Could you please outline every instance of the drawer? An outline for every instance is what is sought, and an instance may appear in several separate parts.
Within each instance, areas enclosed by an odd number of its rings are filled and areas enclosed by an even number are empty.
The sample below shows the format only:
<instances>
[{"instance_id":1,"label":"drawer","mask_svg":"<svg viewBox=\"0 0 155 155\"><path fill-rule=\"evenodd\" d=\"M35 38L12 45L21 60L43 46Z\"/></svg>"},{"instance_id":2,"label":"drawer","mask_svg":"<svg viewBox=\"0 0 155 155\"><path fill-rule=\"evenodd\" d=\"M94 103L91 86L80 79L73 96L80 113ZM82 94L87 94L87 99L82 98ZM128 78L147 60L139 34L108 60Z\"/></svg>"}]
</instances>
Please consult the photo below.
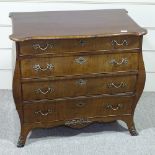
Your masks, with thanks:
<instances>
[{"instance_id":1,"label":"drawer","mask_svg":"<svg viewBox=\"0 0 155 155\"><path fill-rule=\"evenodd\" d=\"M23 55L45 54L49 54L49 53L53 54L70 53L75 52L73 53L80 52L90 51L89 52L96 50L103 50L122 49L133 49L140 48L140 39L138 36L134 36L130 35L131 36L127 36L123 35L125 36L106 37L91 38L75 39L66 39L40 40L30 40L22 42L21 41L19 45L20 49L20 54Z\"/></svg>"},{"instance_id":2,"label":"drawer","mask_svg":"<svg viewBox=\"0 0 155 155\"><path fill-rule=\"evenodd\" d=\"M66 121L71 119L80 118L99 117L112 115L114 116L126 114L131 114L132 110L132 106L133 98L131 97L125 97L121 96L117 97L107 96L108 97L90 98L84 98L74 99L51 101L44 101L40 103L25 104L24 107L24 122L28 123L35 122L46 122L50 121L51 122L57 120L62 120Z\"/></svg>"},{"instance_id":3,"label":"drawer","mask_svg":"<svg viewBox=\"0 0 155 155\"><path fill-rule=\"evenodd\" d=\"M72 79L58 80L50 81L30 82L26 82L22 84L23 99L26 101L27 100L32 100L47 99L51 99L67 97L72 97L89 95L106 94L113 94L122 93L133 92L134 94L136 82L136 76L134 75L131 76L127 75L129 76L125 76L105 77L92 77L80 79Z\"/></svg>"},{"instance_id":4,"label":"drawer","mask_svg":"<svg viewBox=\"0 0 155 155\"><path fill-rule=\"evenodd\" d=\"M35 78L48 77L56 76L77 75L85 74L98 73L113 72L124 71L128 71L137 70L138 66L138 53L123 53L119 54L118 53L116 54L93 55L85 56L81 55L79 56L61 57L41 58L25 59L21 60L21 73L23 78Z\"/></svg>"}]
</instances>

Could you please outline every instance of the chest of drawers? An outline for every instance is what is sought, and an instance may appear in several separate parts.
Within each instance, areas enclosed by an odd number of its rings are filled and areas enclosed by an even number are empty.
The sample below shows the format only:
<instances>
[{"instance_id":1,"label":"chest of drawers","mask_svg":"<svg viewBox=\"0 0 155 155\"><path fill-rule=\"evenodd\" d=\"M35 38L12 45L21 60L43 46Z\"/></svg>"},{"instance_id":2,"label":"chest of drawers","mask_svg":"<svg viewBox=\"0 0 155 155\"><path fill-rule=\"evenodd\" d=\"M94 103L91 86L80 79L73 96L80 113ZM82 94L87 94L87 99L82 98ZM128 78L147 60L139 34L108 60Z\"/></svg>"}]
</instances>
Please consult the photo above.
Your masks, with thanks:
<instances>
[{"instance_id":1,"label":"chest of drawers","mask_svg":"<svg viewBox=\"0 0 155 155\"><path fill-rule=\"evenodd\" d=\"M137 135L133 119L135 108L143 90L145 81L145 72L142 54L142 39L144 34L146 34L146 30L138 26L128 15L126 10L95 10L93 11L66 11L23 13L10 13L13 25L13 34L9 36L16 44L16 54L13 84L13 96L20 119L21 125L21 131L18 143L18 147L24 146L29 131L35 128L45 128L63 125L75 128L82 128L94 122L108 122L116 120L123 120L127 125L131 135Z\"/></svg>"}]
</instances>

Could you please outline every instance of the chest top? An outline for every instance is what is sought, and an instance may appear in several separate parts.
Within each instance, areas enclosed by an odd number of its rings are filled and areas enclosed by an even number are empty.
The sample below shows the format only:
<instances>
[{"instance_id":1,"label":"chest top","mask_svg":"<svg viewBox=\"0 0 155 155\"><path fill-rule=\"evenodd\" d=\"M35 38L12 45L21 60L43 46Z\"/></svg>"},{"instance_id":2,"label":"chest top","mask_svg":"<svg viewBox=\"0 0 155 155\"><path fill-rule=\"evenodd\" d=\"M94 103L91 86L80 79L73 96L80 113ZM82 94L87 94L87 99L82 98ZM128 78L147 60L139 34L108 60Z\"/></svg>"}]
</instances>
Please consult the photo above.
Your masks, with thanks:
<instances>
[{"instance_id":1,"label":"chest top","mask_svg":"<svg viewBox=\"0 0 155 155\"><path fill-rule=\"evenodd\" d=\"M10 13L10 17L12 18L13 26L13 34L9 38L15 41L21 41L35 39L49 39L72 38L81 38L98 37L102 37L120 35L142 35L146 34L146 30L142 28L133 21L128 15L126 10L122 9L116 9L112 10L106 10L72 11L56 11L38 12Z\"/></svg>"}]
</instances>

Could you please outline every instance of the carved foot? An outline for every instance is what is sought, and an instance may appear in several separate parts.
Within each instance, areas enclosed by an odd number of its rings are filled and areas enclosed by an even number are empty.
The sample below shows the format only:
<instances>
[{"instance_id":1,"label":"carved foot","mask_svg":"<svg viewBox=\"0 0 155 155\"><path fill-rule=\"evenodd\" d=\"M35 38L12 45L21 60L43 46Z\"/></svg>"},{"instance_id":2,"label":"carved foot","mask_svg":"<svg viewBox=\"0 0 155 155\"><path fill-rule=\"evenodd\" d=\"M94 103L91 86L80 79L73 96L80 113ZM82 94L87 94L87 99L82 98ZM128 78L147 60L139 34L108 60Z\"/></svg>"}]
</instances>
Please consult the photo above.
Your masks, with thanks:
<instances>
[{"instance_id":1,"label":"carved foot","mask_svg":"<svg viewBox=\"0 0 155 155\"><path fill-rule=\"evenodd\" d=\"M132 126L129 130L130 134L133 136L138 136L138 132L136 130L135 126Z\"/></svg>"},{"instance_id":2,"label":"carved foot","mask_svg":"<svg viewBox=\"0 0 155 155\"><path fill-rule=\"evenodd\" d=\"M21 131L19 139L17 145L17 147L24 147L26 140L28 134L31 129L32 128L27 127L29 126L22 125L21 127Z\"/></svg>"},{"instance_id":3,"label":"carved foot","mask_svg":"<svg viewBox=\"0 0 155 155\"><path fill-rule=\"evenodd\" d=\"M24 147L25 143L24 138L21 136L20 135L17 145L17 147Z\"/></svg>"},{"instance_id":4,"label":"carved foot","mask_svg":"<svg viewBox=\"0 0 155 155\"><path fill-rule=\"evenodd\" d=\"M126 123L128 127L129 133L130 131L131 136L138 136L138 132L136 130L133 119L133 116L128 117L124 118L124 120Z\"/></svg>"}]
</instances>

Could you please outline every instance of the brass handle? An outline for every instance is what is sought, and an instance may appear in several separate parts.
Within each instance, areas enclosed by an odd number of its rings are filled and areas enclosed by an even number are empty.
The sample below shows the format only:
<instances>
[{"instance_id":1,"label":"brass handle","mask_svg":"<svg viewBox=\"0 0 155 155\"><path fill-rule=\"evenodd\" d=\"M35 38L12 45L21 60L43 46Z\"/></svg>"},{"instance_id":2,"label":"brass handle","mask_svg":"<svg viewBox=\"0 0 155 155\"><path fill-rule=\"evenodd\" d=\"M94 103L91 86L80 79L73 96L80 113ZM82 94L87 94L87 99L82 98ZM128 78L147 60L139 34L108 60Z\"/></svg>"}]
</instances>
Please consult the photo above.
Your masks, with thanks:
<instances>
[{"instance_id":1,"label":"brass handle","mask_svg":"<svg viewBox=\"0 0 155 155\"><path fill-rule=\"evenodd\" d=\"M75 61L77 63L81 65L85 63L86 63L87 60L83 57L78 57L80 58L76 58Z\"/></svg>"},{"instance_id":2,"label":"brass handle","mask_svg":"<svg viewBox=\"0 0 155 155\"><path fill-rule=\"evenodd\" d=\"M47 87L49 88L45 91L44 91L40 88L36 89L35 91L36 93L40 93L44 95L48 94L46 93L51 93L55 90L53 88Z\"/></svg>"},{"instance_id":3,"label":"brass handle","mask_svg":"<svg viewBox=\"0 0 155 155\"><path fill-rule=\"evenodd\" d=\"M35 64L33 67L34 70L37 71L42 71L51 70L55 67L54 66L53 64L47 64L45 68L42 68L39 64Z\"/></svg>"},{"instance_id":4,"label":"brass handle","mask_svg":"<svg viewBox=\"0 0 155 155\"><path fill-rule=\"evenodd\" d=\"M75 104L77 105L75 106L79 107L83 107L86 103L82 102L80 102Z\"/></svg>"},{"instance_id":5,"label":"brass handle","mask_svg":"<svg viewBox=\"0 0 155 155\"><path fill-rule=\"evenodd\" d=\"M87 81L87 80L80 79L76 81L77 84L81 86L84 85L86 85Z\"/></svg>"},{"instance_id":6,"label":"brass handle","mask_svg":"<svg viewBox=\"0 0 155 155\"><path fill-rule=\"evenodd\" d=\"M122 40L121 44L120 42L119 44L116 40L112 40L112 46L117 46L115 45L120 46L128 46L128 44L127 40Z\"/></svg>"},{"instance_id":7,"label":"brass handle","mask_svg":"<svg viewBox=\"0 0 155 155\"><path fill-rule=\"evenodd\" d=\"M119 88L123 88L127 86L127 84L123 82L119 83L121 84L116 84L112 82L112 83L107 84L108 88L112 88L113 87L117 89Z\"/></svg>"},{"instance_id":8,"label":"brass handle","mask_svg":"<svg viewBox=\"0 0 155 155\"><path fill-rule=\"evenodd\" d=\"M47 112L43 112L40 110L35 112L36 115L40 115L39 114L43 116L46 116L52 113L53 112L52 109L48 109Z\"/></svg>"},{"instance_id":9,"label":"brass handle","mask_svg":"<svg viewBox=\"0 0 155 155\"><path fill-rule=\"evenodd\" d=\"M40 49L42 51L44 51L48 49L49 48L53 48L54 45L50 43L51 44L47 43L46 43L45 47L41 47L41 45L39 44L33 44L32 46L35 50Z\"/></svg>"},{"instance_id":10,"label":"brass handle","mask_svg":"<svg viewBox=\"0 0 155 155\"><path fill-rule=\"evenodd\" d=\"M110 64L115 65L119 65L128 64L128 59L126 58L122 58L120 62L116 61L118 60L113 59L109 62Z\"/></svg>"},{"instance_id":11,"label":"brass handle","mask_svg":"<svg viewBox=\"0 0 155 155\"><path fill-rule=\"evenodd\" d=\"M115 106L114 106L110 104L108 104L107 106L106 104L106 109L107 109L111 110L116 111L122 108L124 106L122 104L118 104Z\"/></svg>"}]
</instances>

